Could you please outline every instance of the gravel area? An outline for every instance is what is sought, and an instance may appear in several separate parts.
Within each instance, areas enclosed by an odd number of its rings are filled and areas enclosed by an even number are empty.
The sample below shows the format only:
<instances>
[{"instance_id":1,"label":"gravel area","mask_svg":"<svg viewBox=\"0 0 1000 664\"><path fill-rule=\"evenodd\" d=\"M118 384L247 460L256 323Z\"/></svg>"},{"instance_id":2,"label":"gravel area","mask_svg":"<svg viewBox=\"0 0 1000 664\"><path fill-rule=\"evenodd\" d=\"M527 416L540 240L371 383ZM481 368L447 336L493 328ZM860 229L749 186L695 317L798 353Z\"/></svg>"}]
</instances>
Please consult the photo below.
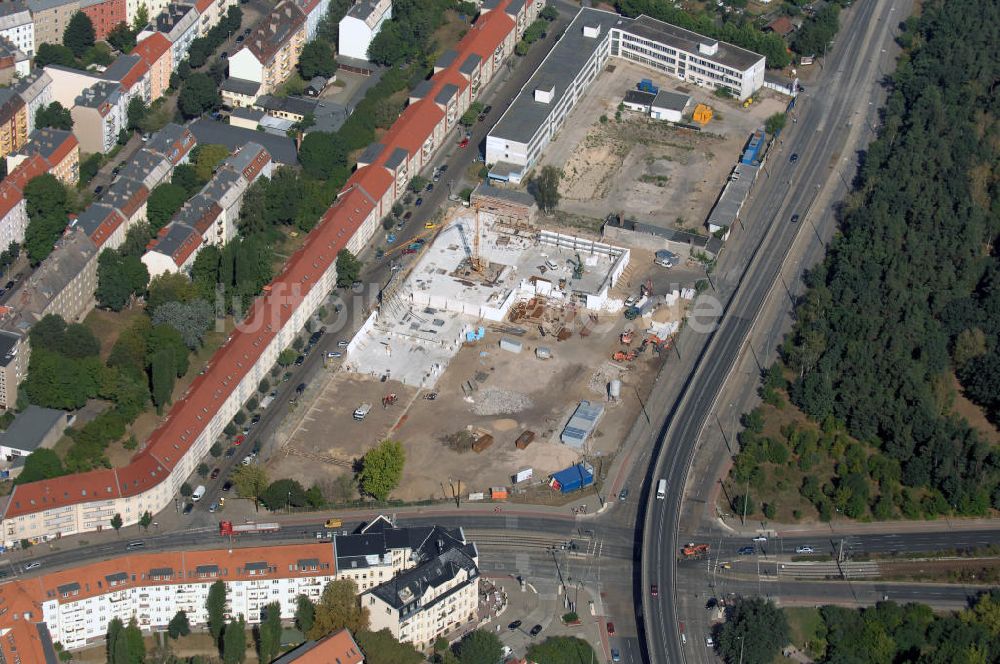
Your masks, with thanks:
<instances>
[{"instance_id":1,"label":"gravel area","mask_svg":"<svg viewBox=\"0 0 1000 664\"><path fill-rule=\"evenodd\" d=\"M475 414L485 416L516 413L532 406L534 402L526 395L518 392L496 389L486 389L478 392L475 396L475 403L472 410Z\"/></svg>"}]
</instances>

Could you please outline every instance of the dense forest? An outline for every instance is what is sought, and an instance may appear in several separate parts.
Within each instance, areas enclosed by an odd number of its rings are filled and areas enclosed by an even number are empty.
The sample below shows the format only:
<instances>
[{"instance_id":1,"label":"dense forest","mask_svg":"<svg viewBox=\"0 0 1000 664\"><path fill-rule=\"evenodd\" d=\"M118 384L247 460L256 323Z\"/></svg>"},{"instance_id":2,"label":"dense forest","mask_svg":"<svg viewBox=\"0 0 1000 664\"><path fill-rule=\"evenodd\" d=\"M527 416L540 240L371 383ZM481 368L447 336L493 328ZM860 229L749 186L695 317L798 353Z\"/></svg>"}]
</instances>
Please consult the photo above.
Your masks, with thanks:
<instances>
[{"instance_id":1,"label":"dense forest","mask_svg":"<svg viewBox=\"0 0 1000 664\"><path fill-rule=\"evenodd\" d=\"M717 632L717 650L729 664L768 664L773 662L786 644L792 642L814 661L823 664L984 664L1000 662L1000 591L995 590L976 597L969 609L937 616L929 605L913 603L902 605L887 600L860 610L827 605L817 608L784 610L760 598L742 599L730 610L726 621ZM798 629L790 629L789 623L794 623Z\"/></svg>"},{"instance_id":2,"label":"dense forest","mask_svg":"<svg viewBox=\"0 0 1000 664\"><path fill-rule=\"evenodd\" d=\"M995 47L1000 41L1000 3L956 0L923 5L921 18L907 21L900 42L908 46L893 77L878 137L865 154L854 195L847 201L841 219L842 234L832 243L826 260L806 277L809 290L797 308L797 324L782 350L792 401L816 422L834 421L874 453L875 449L897 469L880 487L881 494L899 496L908 487L927 488L957 514L983 514L1000 506L1000 452L952 412L951 374L956 372L968 397L982 406L995 423L1000 421L1000 260L995 247L1000 225L997 185L1000 135L996 111L1000 106L1000 58Z\"/></svg>"}]
</instances>

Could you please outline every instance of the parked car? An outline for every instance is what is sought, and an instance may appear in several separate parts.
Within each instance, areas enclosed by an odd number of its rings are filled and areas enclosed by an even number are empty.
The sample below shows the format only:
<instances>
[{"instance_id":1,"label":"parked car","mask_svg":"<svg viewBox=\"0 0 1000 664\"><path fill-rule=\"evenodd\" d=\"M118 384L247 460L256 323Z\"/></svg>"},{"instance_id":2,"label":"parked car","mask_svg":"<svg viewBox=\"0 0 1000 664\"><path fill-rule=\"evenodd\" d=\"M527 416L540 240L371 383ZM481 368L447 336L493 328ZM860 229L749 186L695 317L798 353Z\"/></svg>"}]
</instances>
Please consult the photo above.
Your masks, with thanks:
<instances>
[{"instance_id":1,"label":"parked car","mask_svg":"<svg viewBox=\"0 0 1000 664\"><path fill-rule=\"evenodd\" d=\"M343 357L343 353L339 351L331 351L327 353L327 357L333 359L338 359Z\"/></svg>"},{"instance_id":2,"label":"parked car","mask_svg":"<svg viewBox=\"0 0 1000 664\"><path fill-rule=\"evenodd\" d=\"M483 109L482 113L487 115L491 112L492 108L492 105L488 105Z\"/></svg>"},{"instance_id":3,"label":"parked car","mask_svg":"<svg viewBox=\"0 0 1000 664\"><path fill-rule=\"evenodd\" d=\"M522 621L520 620L515 620L508 625L508 629L512 631L517 629L522 625Z\"/></svg>"},{"instance_id":4,"label":"parked car","mask_svg":"<svg viewBox=\"0 0 1000 664\"><path fill-rule=\"evenodd\" d=\"M234 456L236 451L235 447L231 447L226 450L225 455L224 453L225 458L229 458Z\"/></svg>"},{"instance_id":5,"label":"parked car","mask_svg":"<svg viewBox=\"0 0 1000 664\"><path fill-rule=\"evenodd\" d=\"M425 186L425 191L429 192L433 191L434 187L433 183L428 183L426 187Z\"/></svg>"},{"instance_id":6,"label":"parked car","mask_svg":"<svg viewBox=\"0 0 1000 664\"><path fill-rule=\"evenodd\" d=\"M97 186L94 190L94 195L98 197L102 194L104 190L104 186Z\"/></svg>"},{"instance_id":7,"label":"parked car","mask_svg":"<svg viewBox=\"0 0 1000 664\"><path fill-rule=\"evenodd\" d=\"M349 344L350 343L346 340L339 340L337 344L338 348L346 348Z\"/></svg>"},{"instance_id":8,"label":"parked car","mask_svg":"<svg viewBox=\"0 0 1000 664\"><path fill-rule=\"evenodd\" d=\"M623 502L626 501L627 497L628 497L629 491L628 487L624 487L621 491L619 495L619 500Z\"/></svg>"},{"instance_id":9,"label":"parked car","mask_svg":"<svg viewBox=\"0 0 1000 664\"><path fill-rule=\"evenodd\" d=\"M226 492L230 491L233 485L232 481L228 480L223 484L222 489L222 491Z\"/></svg>"},{"instance_id":10,"label":"parked car","mask_svg":"<svg viewBox=\"0 0 1000 664\"><path fill-rule=\"evenodd\" d=\"M408 211L404 213L403 218L404 221L407 221L412 217L413 213L412 211Z\"/></svg>"},{"instance_id":11,"label":"parked car","mask_svg":"<svg viewBox=\"0 0 1000 664\"><path fill-rule=\"evenodd\" d=\"M536 625L532 627L529 633L531 637L534 637L538 635L543 629L542 625L538 624L536 624Z\"/></svg>"},{"instance_id":12,"label":"parked car","mask_svg":"<svg viewBox=\"0 0 1000 664\"><path fill-rule=\"evenodd\" d=\"M794 154L791 154L790 159L789 158L790 163L794 163L798 161L799 157L800 156L796 153L792 153Z\"/></svg>"},{"instance_id":13,"label":"parked car","mask_svg":"<svg viewBox=\"0 0 1000 664\"><path fill-rule=\"evenodd\" d=\"M754 547L750 546L744 546L737 551L738 555L752 555L755 551Z\"/></svg>"},{"instance_id":14,"label":"parked car","mask_svg":"<svg viewBox=\"0 0 1000 664\"><path fill-rule=\"evenodd\" d=\"M190 515L194 508L194 504L190 502L186 503L182 513L185 515Z\"/></svg>"},{"instance_id":15,"label":"parked car","mask_svg":"<svg viewBox=\"0 0 1000 664\"><path fill-rule=\"evenodd\" d=\"M222 60L228 59L229 55L228 52L224 51L220 54L220 59L224 59Z\"/></svg>"},{"instance_id":16,"label":"parked car","mask_svg":"<svg viewBox=\"0 0 1000 664\"><path fill-rule=\"evenodd\" d=\"M612 662L620 662L621 660L620 651L612 647L611 651L611 658Z\"/></svg>"},{"instance_id":17,"label":"parked car","mask_svg":"<svg viewBox=\"0 0 1000 664\"><path fill-rule=\"evenodd\" d=\"M613 623L613 622L608 621L610 622L607 622L607 633L608 637L612 637L615 636L615 627Z\"/></svg>"},{"instance_id":18,"label":"parked car","mask_svg":"<svg viewBox=\"0 0 1000 664\"><path fill-rule=\"evenodd\" d=\"M41 563L36 561L28 563L24 566L24 570L27 571L35 569L41 567Z\"/></svg>"},{"instance_id":19,"label":"parked car","mask_svg":"<svg viewBox=\"0 0 1000 664\"><path fill-rule=\"evenodd\" d=\"M232 443L236 446L238 446L242 444L245 440L245 435L237 435Z\"/></svg>"},{"instance_id":20,"label":"parked car","mask_svg":"<svg viewBox=\"0 0 1000 664\"><path fill-rule=\"evenodd\" d=\"M213 469L210 475L210 479L217 479L221 473L221 469L217 467L217 468Z\"/></svg>"},{"instance_id":21,"label":"parked car","mask_svg":"<svg viewBox=\"0 0 1000 664\"><path fill-rule=\"evenodd\" d=\"M423 200L422 197L418 197L415 201L414 203L415 207L419 207L423 204Z\"/></svg>"},{"instance_id":22,"label":"parked car","mask_svg":"<svg viewBox=\"0 0 1000 664\"><path fill-rule=\"evenodd\" d=\"M210 506L209 511L210 513L214 513L218 510L219 506L220 505L216 502L215 502Z\"/></svg>"},{"instance_id":23,"label":"parked car","mask_svg":"<svg viewBox=\"0 0 1000 664\"><path fill-rule=\"evenodd\" d=\"M294 363L296 367L297 366L301 366L303 364L305 360L305 356L300 354L296 359Z\"/></svg>"},{"instance_id":24,"label":"parked car","mask_svg":"<svg viewBox=\"0 0 1000 664\"><path fill-rule=\"evenodd\" d=\"M246 38L242 35L240 35L236 38L235 43L237 44L241 44L245 39Z\"/></svg>"},{"instance_id":25,"label":"parked car","mask_svg":"<svg viewBox=\"0 0 1000 664\"><path fill-rule=\"evenodd\" d=\"M259 414L255 414L251 420L250 425L255 425L259 423L261 419L261 415Z\"/></svg>"},{"instance_id":26,"label":"parked car","mask_svg":"<svg viewBox=\"0 0 1000 664\"><path fill-rule=\"evenodd\" d=\"M466 148L469 144L470 140L466 137L461 140L458 144L459 149L460 148Z\"/></svg>"}]
</instances>

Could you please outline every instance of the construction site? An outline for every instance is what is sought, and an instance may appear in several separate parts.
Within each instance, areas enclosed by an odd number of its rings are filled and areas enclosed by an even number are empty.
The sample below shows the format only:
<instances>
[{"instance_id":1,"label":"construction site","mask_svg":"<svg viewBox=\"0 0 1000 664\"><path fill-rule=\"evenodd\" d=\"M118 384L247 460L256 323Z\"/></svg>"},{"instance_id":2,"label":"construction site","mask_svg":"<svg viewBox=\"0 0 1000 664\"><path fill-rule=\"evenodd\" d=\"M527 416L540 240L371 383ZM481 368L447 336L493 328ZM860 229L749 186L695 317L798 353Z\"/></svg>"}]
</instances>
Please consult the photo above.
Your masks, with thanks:
<instances>
[{"instance_id":1,"label":"construction site","mask_svg":"<svg viewBox=\"0 0 1000 664\"><path fill-rule=\"evenodd\" d=\"M342 472L380 440L389 437L402 442L408 454L402 484L392 495L403 500L451 499L448 480L461 483L463 496L532 500L553 494L545 482L549 475L583 459L612 458L640 411L645 395L695 294L693 284L705 274L700 264L680 264L668 270L655 264L652 252L609 245L594 239L540 229L525 221L457 205L449 211L433 239L421 246L412 268L348 345L344 365L307 398L284 434L283 451L269 463L273 477L327 478Z\"/></svg>"}]
</instances>

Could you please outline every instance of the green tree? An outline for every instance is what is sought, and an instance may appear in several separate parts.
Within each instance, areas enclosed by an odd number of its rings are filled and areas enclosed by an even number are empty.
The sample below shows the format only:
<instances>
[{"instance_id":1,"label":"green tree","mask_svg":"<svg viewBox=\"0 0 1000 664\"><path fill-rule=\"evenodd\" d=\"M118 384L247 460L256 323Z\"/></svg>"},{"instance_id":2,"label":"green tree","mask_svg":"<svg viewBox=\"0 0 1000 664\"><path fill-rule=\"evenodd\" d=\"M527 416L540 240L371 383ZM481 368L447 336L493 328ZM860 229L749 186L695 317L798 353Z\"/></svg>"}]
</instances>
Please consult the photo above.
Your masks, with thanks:
<instances>
[{"instance_id":1,"label":"green tree","mask_svg":"<svg viewBox=\"0 0 1000 664\"><path fill-rule=\"evenodd\" d=\"M133 21L133 30L136 34L139 32L149 24L149 11L147 6L144 2L140 2L139 6Z\"/></svg>"},{"instance_id":2,"label":"green tree","mask_svg":"<svg viewBox=\"0 0 1000 664\"><path fill-rule=\"evenodd\" d=\"M786 616L771 601L756 597L740 599L720 632L719 651L728 662L735 662L741 655L745 664L770 664L785 645L789 642L790 634Z\"/></svg>"},{"instance_id":3,"label":"green tree","mask_svg":"<svg viewBox=\"0 0 1000 664\"><path fill-rule=\"evenodd\" d=\"M258 654L261 662L269 662L276 658L280 650L282 630L281 617L281 606L279 602L272 602L263 609L263 620L258 629Z\"/></svg>"},{"instance_id":4,"label":"green tree","mask_svg":"<svg viewBox=\"0 0 1000 664\"><path fill-rule=\"evenodd\" d=\"M292 507L302 507L308 505L309 501L305 489L296 479L281 479L270 484L266 490L259 498L270 511L276 511Z\"/></svg>"},{"instance_id":5,"label":"green tree","mask_svg":"<svg viewBox=\"0 0 1000 664\"><path fill-rule=\"evenodd\" d=\"M162 414L164 408L170 401L175 379L175 360L173 352L169 349L162 349L152 354L150 368L151 395L158 414Z\"/></svg>"},{"instance_id":6,"label":"green tree","mask_svg":"<svg viewBox=\"0 0 1000 664\"><path fill-rule=\"evenodd\" d=\"M134 96L129 101L127 108L127 128L131 131L140 130L143 121L149 111L148 107L141 96Z\"/></svg>"},{"instance_id":7,"label":"green tree","mask_svg":"<svg viewBox=\"0 0 1000 664\"><path fill-rule=\"evenodd\" d=\"M210 455L214 458L218 458L222 456L224 450L222 445L216 440L210 448Z\"/></svg>"},{"instance_id":8,"label":"green tree","mask_svg":"<svg viewBox=\"0 0 1000 664\"><path fill-rule=\"evenodd\" d=\"M232 620L226 625L224 635L222 652L224 664L240 664L246 659L246 628L244 619L241 614L238 620Z\"/></svg>"},{"instance_id":9,"label":"green tree","mask_svg":"<svg viewBox=\"0 0 1000 664\"><path fill-rule=\"evenodd\" d=\"M184 163L176 166L171 177L171 183L181 187L187 192L188 196L193 196L206 184L207 180L201 177L197 168L192 163ZM211 170L209 173L211 177Z\"/></svg>"},{"instance_id":10,"label":"green tree","mask_svg":"<svg viewBox=\"0 0 1000 664\"><path fill-rule=\"evenodd\" d=\"M307 134L302 141L299 151L299 160L305 173L314 179L333 179L348 172L347 153L339 134L335 134L317 131Z\"/></svg>"},{"instance_id":11,"label":"green tree","mask_svg":"<svg viewBox=\"0 0 1000 664\"><path fill-rule=\"evenodd\" d=\"M70 67L75 67L76 61L73 51L66 46L61 44L40 43L38 47L35 58L35 66L40 68L52 64Z\"/></svg>"},{"instance_id":12,"label":"green tree","mask_svg":"<svg viewBox=\"0 0 1000 664\"><path fill-rule=\"evenodd\" d=\"M136 42L136 33L131 30L125 22L121 22L113 28L108 34L106 40L113 48L124 53L128 53L135 48Z\"/></svg>"},{"instance_id":13,"label":"green tree","mask_svg":"<svg viewBox=\"0 0 1000 664\"><path fill-rule=\"evenodd\" d=\"M203 299L195 299L188 302L167 302L153 310L152 321L154 325L168 325L177 331L180 335L188 349L194 350L201 347L205 333L209 331L215 321L213 306Z\"/></svg>"},{"instance_id":14,"label":"green tree","mask_svg":"<svg viewBox=\"0 0 1000 664\"><path fill-rule=\"evenodd\" d=\"M207 623L210 634L212 635L213 641L218 642L222 634L224 626L226 602L227 602L227 593L225 583L221 581L216 581L210 586L206 601Z\"/></svg>"},{"instance_id":15,"label":"green tree","mask_svg":"<svg viewBox=\"0 0 1000 664\"><path fill-rule=\"evenodd\" d=\"M148 528L153 522L153 516L149 511L145 511L140 517L138 524L139 526L148 532Z\"/></svg>"},{"instance_id":16,"label":"green tree","mask_svg":"<svg viewBox=\"0 0 1000 664\"><path fill-rule=\"evenodd\" d=\"M106 634L106 653L108 664L131 664L128 655L127 640L124 635L124 625L121 619L116 617L109 622Z\"/></svg>"},{"instance_id":17,"label":"green tree","mask_svg":"<svg viewBox=\"0 0 1000 664\"><path fill-rule=\"evenodd\" d=\"M128 661L132 664L143 664L146 654L143 636L135 617L133 616L119 638L123 638L127 645Z\"/></svg>"},{"instance_id":18,"label":"green tree","mask_svg":"<svg viewBox=\"0 0 1000 664\"><path fill-rule=\"evenodd\" d=\"M196 471L199 476L203 478L207 476L210 470L209 466L206 463L202 462L197 467Z\"/></svg>"},{"instance_id":19,"label":"green tree","mask_svg":"<svg viewBox=\"0 0 1000 664\"><path fill-rule=\"evenodd\" d=\"M183 188L172 183L162 183L153 188L147 201L147 216L151 229L154 234L164 227L181 208L187 199L187 193Z\"/></svg>"},{"instance_id":20,"label":"green tree","mask_svg":"<svg viewBox=\"0 0 1000 664\"><path fill-rule=\"evenodd\" d=\"M343 288L347 287L354 283L359 277L362 266L361 262L347 249L341 249L337 256L337 286Z\"/></svg>"},{"instance_id":21,"label":"green tree","mask_svg":"<svg viewBox=\"0 0 1000 664\"><path fill-rule=\"evenodd\" d=\"M308 81L316 76L329 77L336 73L337 65L334 52L329 43L319 39L314 39L305 45L300 56L298 65L302 78Z\"/></svg>"},{"instance_id":22,"label":"green tree","mask_svg":"<svg viewBox=\"0 0 1000 664\"><path fill-rule=\"evenodd\" d=\"M111 527L118 533L123 525L123 520L120 514L117 513L111 518L110 523Z\"/></svg>"},{"instance_id":23,"label":"green tree","mask_svg":"<svg viewBox=\"0 0 1000 664\"><path fill-rule=\"evenodd\" d=\"M168 625L168 634L170 638L175 639L190 634L190 623L186 612L180 609L170 621Z\"/></svg>"},{"instance_id":24,"label":"green tree","mask_svg":"<svg viewBox=\"0 0 1000 664\"><path fill-rule=\"evenodd\" d=\"M399 484L405 462L405 450L400 442L387 439L368 451L363 458L362 469L359 475L363 491L379 500L387 499L392 490Z\"/></svg>"},{"instance_id":25,"label":"green tree","mask_svg":"<svg viewBox=\"0 0 1000 664\"><path fill-rule=\"evenodd\" d=\"M62 183L49 172L36 177L27 183L23 189L28 219L28 223L25 234L25 249L33 265L37 265L50 254L56 241L65 229L69 209L67 192Z\"/></svg>"},{"instance_id":26,"label":"green tree","mask_svg":"<svg viewBox=\"0 0 1000 664\"><path fill-rule=\"evenodd\" d=\"M481 629L477 629L466 635L461 641L458 648L459 660L461 664L485 664L498 662L501 658L502 646L500 640L494 632Z\"/></svg>"},{"instance_id":27,"label":"green tree","mask_svg":"<svg viewBox=\"0 0 1000 664\"><path fill-rule=\"evenodd\" d=\"M423 191L429 182L427 178L417 175L410 180L409 187L410 190L415 193L419 193Z\"/></svg>"},{"instance_id":28,"label":"green tree","mask_svg":"<svg viewBox=\"0 0 1000 664\"><path fill-rule=\"evenodd\" d=\"M527 652L528 659L539 664L573 664L599 661L590 644L583 640L575 637L558 636L548 638L540 644L533 643L529 645Z\"/></svg>"},{"instance_id":29,"label":"green tree","mask_svg":"<svg viewBox=\"0 0 1000 664\"><path fill-rule=\"evenodd\" d=\"M198 294L196 289L189 279L182 273L165 273L152 279L149 284L146 305L148 310L155 311L168 302L176 302L185 303L197 298Z\"/></svg>"},{"instance_id":30,"label":"green tree","mask_svg":"<svg viewBox=\"0 0 1000 664\"><path fill-rule=\"evenodd\" d=\"M345 628L355 634L368 629L369 615L368 609L360 606L357 586L354 580L346 578L330 581L325 588L319 602L316 606L313 624L307 634L310 639L319 639L334 631Z\"/></svg>"},{"instance_id":31,"label":"green tree","mask_svg":"<svg viewBox=\"0 0 1000 664\"><path fill-rule=\"evenodd\" d=\"M365 655L366 664L419 664L425 661L424 656L413 648L410 643L401 643L393 637L392 633L387 629L383 629L377 632L363 631L355 633L357 642Z\"/></svg>"},{"instance_id":32,"label":"green tree","mask_svg":"<svg viewBox=\"0 0 1000 664\"><path fill-rule=\"evenodd\" d=\"M190 484L184 481L180 487L179 491L182 496L186 498L192 496L193 490Z\"/></svg>"},{"instance_id":33,"label":"green tree","mask_svg":"<svg viewBox=\"0 0 1000 664\"><path fill-rule=\"evenodd\" d=\"M37 448L26 457L23 469L14 481L14 484L23 484L60 476L65 474L61 459L56 452L48 448Z\"/></svg>"},{"instance_id":34,"label":"green tree","mask_svg":"<svg viewBox=\"0 0 1000 664\"><path fill-rule=\"evenodd\" d=\"M112 249L106 249L99 255L98 268L98 285L95 295L100 306L116 311L121 311L129 302L132 297L145 292L149 277L148 269L138 256L129 256L123 257L116 251Z\"/></svg>"},{"instance_id":35,"label":"green tree","mask_svg":"<svg viewBox=\"0 0 1000 664\"><path fill-rule=\"evenodd\" d=\"M541 173L532 180L530 189L538 204L540 209L547 214L551 213L559 203L561 197L558 189L560 180L562 176L561 170L553 166L546 166L541 169Z\"/></svg>"},{"instance_id":36,"label":"green tree","mask_svg":"<svg viewBox=\"0 0 1000 664\"><path fill-rule=\"evenodd\" d=\"M63 44L71 50L76 57L83 57L87 50L95 45L95 31L92 23L89 17L82 12L76 11L71 18L65 29L63 36Z\"/></svg>"},{"instance_id":37,"label":"green tree","mask_svg":"<svg viewBox=\"0 0 1000 664\"><path fill-rule=\"evenodd\" d=\"M46 106L41 106L37 109L35 117L35 124L36 128L51 128L69 131L73 129L73 120L69 109L63 107L60 102L55 101Z\"/></svg>"},{"instance_id":38,"label":"green tree","mask_svg":"<svg viewBox=\"0 0 1000 664\"><path fill-rule=\"evenodd\" d=\"M296 599L295 622L296 627L303 633L307 633L311 630L315 617L315 606L309 598L305 595L299 595Z\"/></svg>"},{"instance_id":39,"label":"green tree","mask_svg":"<svg viewBox=\"0 0 1000 664\"><path fill-rule=\"evenodd\" d=\"M255 508L259 510L259 502L269 485L266 472L262 466L255 464L250 464L245 466L241 466L233 472L231 478L239 496L243 498L250 498L254 500Z\"/></svg>"},{"instance_id":40,"label":"green tree","mask_svg":"<svg viewBox=\"0 0 1000 664\"><path fill-rule=\"evenodd\" d=\"M207 112L215 110L221 105L221 97L217 86L214 80L206 74L200 73L194 73L183 82L178 98L178 107L185 118L196 118Z\"/></svg>"},{"instance_id":41,"label":"green tree","mask_svg":"<svg viewBox=\"0 0 1000 664\"><path fill-rule=\"evenodd\" d=\"M558 18L558 11L553 5L549 4L539 12L539 18L552 22Z\"/></svg>"},{"instance_id":42,"label":"green tree","mask_svg":"<svg viewBox=\"0 0 1000 664\"><path fill-rule=\"evenodd\" d=\"M785 127L787 120L785 113L774 113L767 118L765 122L765 130L767 134L773 136Z\"/></svg>"}]
</instances>

